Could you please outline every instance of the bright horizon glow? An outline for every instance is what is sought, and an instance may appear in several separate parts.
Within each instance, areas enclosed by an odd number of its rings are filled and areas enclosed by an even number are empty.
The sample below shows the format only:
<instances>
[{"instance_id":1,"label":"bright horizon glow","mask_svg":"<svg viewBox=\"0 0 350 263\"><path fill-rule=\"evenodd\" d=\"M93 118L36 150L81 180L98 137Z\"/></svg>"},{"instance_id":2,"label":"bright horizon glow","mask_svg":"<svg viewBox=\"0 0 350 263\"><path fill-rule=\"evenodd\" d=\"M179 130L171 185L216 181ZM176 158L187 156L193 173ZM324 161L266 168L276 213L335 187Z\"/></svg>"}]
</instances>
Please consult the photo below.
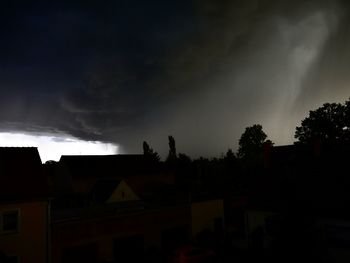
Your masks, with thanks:
<instances>
[{"instance_id":1,"label":"bright horizon glow","mask_svg":"<svg viewBox=\"0 0 350 263\"><path fill-rule=\"evenodd\" d=\"M104 143L97 141L86 141L75 138L70 136L64 135L35 135L15 133L0 133L0 147L37 147L42 161L44 163L49 160L58 161L62 155L99 155L118 154L118 146L111 143Z\"/></svg>"}]
</instances>

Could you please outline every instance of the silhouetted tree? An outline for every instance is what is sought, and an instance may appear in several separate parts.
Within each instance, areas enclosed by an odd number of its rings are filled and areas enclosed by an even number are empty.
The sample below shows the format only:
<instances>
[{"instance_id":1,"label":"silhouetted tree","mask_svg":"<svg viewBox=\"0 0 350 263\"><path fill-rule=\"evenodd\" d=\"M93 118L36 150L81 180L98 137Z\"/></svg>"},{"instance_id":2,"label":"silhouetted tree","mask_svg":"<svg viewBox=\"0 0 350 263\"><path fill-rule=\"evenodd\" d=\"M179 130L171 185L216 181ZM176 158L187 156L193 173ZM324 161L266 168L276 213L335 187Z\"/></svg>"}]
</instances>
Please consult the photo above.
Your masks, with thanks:
<instances>
[{"instance_id":1,"label":"silhouetted tree","mask_svg":"<svg viewBox=\"0 0 350 263\"><path fill-rule=\"evenodd\" d=\"M225 157L224 155L224 160L230 162L235 160L236 158L234 152L233 153L232 149L228 149L228 152L227 150Z\"/></svg>"},{"instance_id":2,"label":"silhouetted tree","mask_svg":"<svg viewBox=\"0 0 350 263\"><path fill-rule=\"evenodd\" d=\"M224 156L220 160L222 172L222 175L220 179L224 185L224 187L228 187L229 188L233 186L234 183L235 187L238 185L239 175L240 171L239 170L239 163L237 158L232 149L228 149L228 150ZM219 169L220 171L220 166ZM218 177L220 176L215 176Z\"/></svg>"},{"instance_id":3,"label":"silhouetted tree","mask_svg":"<svg viewBox=\"0 0 350 263\"><path fill-rule=\"evenodd\" d=\"M169 153L167 158L167 162L173 162L177 159L176 148L175 140L173 136L168 136L169 144Z\"/></svg>"},{"instance_id":4,"label":"silhouetted tree","mask_svg":"<svg viewBox=\"0 0 350 263\"><path fill-rule=\"evenodd\" d=\"M228 150L221 160L225 166L226 174L230 174L233 173L236 167L237 163L237 159L232 149L228 149Z\"/></svg>"},{"instance_id":5,"label":"silhouetted tree","mask_svg":"<svg viewBox=\"0 0 350 263\"><path fill-rule=\"evenodd\" d=\"M295 137L301 143L308 143L316 140L320 142L330 142L330 143L338 141L349 141L350 129L350 101L346 101L345 104L335 103L326 103L318 109L309 112L309 116L302 120L301 124L302 125L296 128Z\"/></svg>"},{"instance_id":6,"label":"silhouetted tree","mask_svg":"<svg viewBox=\"0 0 350 263\"><path fill-rule=\"evenodd\" d=\"M350 131L350 99L345 102L345 108L344 112L345 116L344 120L347 130L347 135L349 135Z\"/></svg>"},{"instance_id":7,"label":"silhouetted tree","mask_svg":"<svg viewBox=\"0 0 350 263\"><path fill-rule=\"evenodd\" d=\"M150 159L150 160L158 162L160 159L160 157L158 153L156 152L150 147L146 141L144 141L143 144L143 152L144 156Z\"/></svg>"},{"instance_id":8,"label":"silhouetted tree","mask_svg":"<svg viewBox=\"0 0 350 263\"><path fill-rule=\"evenodd\" d=\"M56 165L57 163L57 162L53 160L49 160L45 162L45 165Z\"/></svg>"},{"instance_id":9,"label":"silhouetted tree","mask_svg":"<svg viewBox=\"0 0 350 263\"><path fill-rule=\"evenodd\" d=\"M194 174L192 162L191 158L187 155L182 153L179 153L177 158L176 163L177 180L180 184L188 186L193 182L194 178Z\"/></svg>"},{"instance_id":10,"label":"silhouetted tree","mask_svg":"<svg viewBox=\"0 0 350 263\"><path fill-rule=\"evenodd\" d=\"M267 136L264 132L261 125L257 124L254 125L246 128L239 141L238 157L246 159L249 158L254 158L258 155L257 154L261 152L262 148L263 145L267 137Z\"/></svg>"},{"instance_id":11,"label":"silhouetted tree","mask_svg":"<svg viewBox=\"0 0 350 263\"><path fill-rule=\"evenodd\" d=\"M187 155L182 153L179 153L178 158L179 162L186 163L187 163L187 164L192 162L191 158Z\"/></svg>"},{"instance_id":12,"label":"silhouetted tree","mask_svg":"<svg viewBox=\"0 0 350 263\"><path fill-rule=\"evenodd\" d=\"M270 140L269 139L265 141L264 144L269 146L273 146L275 144Z\"/></svg>"}]
</instances>

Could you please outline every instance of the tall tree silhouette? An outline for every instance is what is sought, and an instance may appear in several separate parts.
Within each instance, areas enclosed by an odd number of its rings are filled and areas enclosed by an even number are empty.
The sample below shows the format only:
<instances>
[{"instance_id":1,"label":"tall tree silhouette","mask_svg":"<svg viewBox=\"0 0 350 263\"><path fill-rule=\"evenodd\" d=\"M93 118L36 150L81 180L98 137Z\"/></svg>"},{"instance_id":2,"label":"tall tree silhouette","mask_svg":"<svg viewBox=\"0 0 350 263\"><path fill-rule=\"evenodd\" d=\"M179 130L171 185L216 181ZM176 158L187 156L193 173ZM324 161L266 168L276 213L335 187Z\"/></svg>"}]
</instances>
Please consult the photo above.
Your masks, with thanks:
<instances>
[{"instance_id":1,"label":"tall tree silhouette","mask_svg":"<svg viewBox=\"0 0 350 263\"><path fill-rule=\"evenodd\" d=\"M316 140L320 142L327 142L331 143L339 141L350 141L350 101L346 101L345 104L335 103L325 103L319 108L315 110L309 112L309 116L302 120L301 125L302 126L296 127L295 138L301 143L308 143Z\"/></svg>"},{"instance_id":2,"label":"tall tree silhouette","mask_svg":"<svg viewBox=\"0 0 350 263\"><path fill-rule=\"evenodd\" d=\"M167 159L168 162L174 162L177 158L176 149L176 145L175 140L173 136L168 136L169 144L169 153Z\"/></svg>"},{"instance_id":3,"label":"tall tree silhouette","mask_svg":"<svg viewBox=\"0 0 350 263\"><path fill-rule=\"evenodd\" d=\"M158 162L160 159L160 158L159 154L152 149L146 141L144 141L143 144L143 152L144 156L150 159L150 160Z\"/></svg>"},{"instance_id":4,"label":"tall tree silhouette","mask_svg":"<svg viewBox=\"0 0 350 263\"><path fill-rule=\"evenodd\" d=\"M254 158L261 152L263 144L266 140L267 136L264 132L261 125L260 124L256 124L254 125L246 128L244 132L241 136L239 140L239 142L238 157L246 159L249 158Z\"/></svg>"}]
</instances>

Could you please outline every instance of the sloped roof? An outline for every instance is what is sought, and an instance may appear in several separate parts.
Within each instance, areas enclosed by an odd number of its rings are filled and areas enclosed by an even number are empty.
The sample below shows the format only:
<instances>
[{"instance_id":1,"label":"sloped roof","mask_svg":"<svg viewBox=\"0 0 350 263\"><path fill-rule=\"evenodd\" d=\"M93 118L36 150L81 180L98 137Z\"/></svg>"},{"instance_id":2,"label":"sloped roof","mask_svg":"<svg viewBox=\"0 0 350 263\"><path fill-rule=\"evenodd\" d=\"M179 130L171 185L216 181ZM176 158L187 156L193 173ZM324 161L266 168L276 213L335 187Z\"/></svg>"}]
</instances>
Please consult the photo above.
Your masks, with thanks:
<instances>
[{"instance_id":1,"label":"sloped roof","mask_svg":"<svg viewBox=\"0 0 350 263\"><path fill-rule=\"evenodd\" d=\"M312 157L316 153L314 148L312 146L308 145L299 144L295 144L293 145L273 146L271 149L271 161L272 161L274 165L284 164L288 162L293 161L297 158L308 158Z\"/></svg>"},{"instance_id":2,"label":"sloped roof","mask_svg":"<svg viewBox=\"0 0 350 263\"><path fill-rule=\"evenodd\" d=\"M149 162L147 158L144 157L144 155L127 155L121 154L119 155L90 155L62 156L59 162L67 167L73 177L122 177L134 174L149 173L159 169L159 166L153 163Z\"/></svg>"},{"instance_id":3,"label":"sloped roof","mask_svg":"<svg viewBox=\"0 0 350 263\"><path fill-rule=\"evenodd\" d=\"M104 179L97 181L92 190L92 194L94 198L97 203L105 203L108 199L111 196L122 180L118 179Z\"/></svg>"},{"instance_id":4,"label":"sloped roof","mask_svg":"<svg viewBox=\"0 0 350 263\"><path fill-rule=\"evenodd\" d=\"M42 163L37 148L33 147L0 147L0 201L9 200L20 200L30 198L47 197L47 181L42 170Z\"/></svg>"}]
</instances>

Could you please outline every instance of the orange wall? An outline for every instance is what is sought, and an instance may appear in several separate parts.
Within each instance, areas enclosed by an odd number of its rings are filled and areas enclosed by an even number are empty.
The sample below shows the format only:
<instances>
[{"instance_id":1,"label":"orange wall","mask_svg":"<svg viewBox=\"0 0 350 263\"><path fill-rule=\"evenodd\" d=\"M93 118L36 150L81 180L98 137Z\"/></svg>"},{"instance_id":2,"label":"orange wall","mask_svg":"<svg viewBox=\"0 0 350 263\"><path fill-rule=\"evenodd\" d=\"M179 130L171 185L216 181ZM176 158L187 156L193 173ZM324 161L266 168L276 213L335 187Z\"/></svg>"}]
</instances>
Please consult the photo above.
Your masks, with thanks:
<instances>
[{"instance_id":1,"label":"orange wall","mask_svg":"<svg viewBox=\"0 0 350 263\"><path fill-rule=\"evenodd\" d=\"M20 262L25 263L30 262L43 263L47 261L47 202L30 202L26 203L0 204L0 212L7 210L18 209L20 210L19 223L19 233L8 235L0 235L0 249L8 255L15 255L19 256Z\"/></svg>"}]
</instances>

